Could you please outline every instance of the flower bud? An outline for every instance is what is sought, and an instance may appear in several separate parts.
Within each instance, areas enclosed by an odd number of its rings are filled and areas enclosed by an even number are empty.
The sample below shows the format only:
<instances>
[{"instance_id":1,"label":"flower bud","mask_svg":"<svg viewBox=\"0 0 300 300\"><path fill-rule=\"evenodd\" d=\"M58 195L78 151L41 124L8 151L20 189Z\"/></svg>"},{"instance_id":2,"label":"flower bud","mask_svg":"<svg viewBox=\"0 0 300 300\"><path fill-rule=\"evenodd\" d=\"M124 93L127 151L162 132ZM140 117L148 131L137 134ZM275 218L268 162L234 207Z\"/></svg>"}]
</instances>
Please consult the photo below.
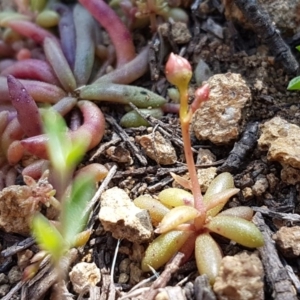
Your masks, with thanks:
<instances>
[{"instance_id":1,"label":"flower bud","mask_svg":"<svg viewBox=\"0 0 300 300\"><path fill-rule=\"evenodd\" d=\"M176 86L180 89L183 88L187 88L187 86L192 76L192 69L190 63L184 58L180 56L173 53L171 53L165 67L165 73L168 81L172 84Z\"/></svg>"},{"instance_id":2,"label":"flower bud","mask_svg":"<svg viewBox=\"0 0 300 300\"><path fill-rule=\"evenodd\" d=\"M199 108L202 103L203 102L208 100L209 96L210 89L208 84L206 84L198 88L195 92L195 99L191 105L191 109L193 113L194 112Z\"/></svg>"},{"instance_id":3,"label":"flower bud","mask_svg":"<svg viewBox=\"0 0 300 300\"><path fill-rule=\"evenodd\" d=\"M26 267L23 272L22 277L22 281L25 282L33 278L37 273L39 269L40 261L37 262L32 264Z\"/></svg>"}]
</instances>

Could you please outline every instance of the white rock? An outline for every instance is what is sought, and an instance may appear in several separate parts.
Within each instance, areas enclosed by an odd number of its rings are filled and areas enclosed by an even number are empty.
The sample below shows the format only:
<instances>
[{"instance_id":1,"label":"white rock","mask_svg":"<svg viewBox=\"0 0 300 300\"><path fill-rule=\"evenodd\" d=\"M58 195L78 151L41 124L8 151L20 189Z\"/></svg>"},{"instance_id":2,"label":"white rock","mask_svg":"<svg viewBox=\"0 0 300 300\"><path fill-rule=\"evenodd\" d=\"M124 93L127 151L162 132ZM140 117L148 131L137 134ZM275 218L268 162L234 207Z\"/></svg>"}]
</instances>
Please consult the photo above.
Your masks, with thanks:
<instances>
[{"instance_id":1,"label":"white rock","mask_svg":"<svg viewBox=\"0 0 300 300\"><path fill-rule=\"evenodd\" d=\"M142 243L148 241L152 238L153 230L148 212L137 207L134 204L125 192L121 188L115 187L104 192L101 196L101 207L99 215L99 218L105 230L112 232L113 237L117 239L126 239L132 242Z\"/></svg>"},{"instance_id":2,"label":"white rock","mask_svg":"<svg viewBox=\"0 0 300 300\"><path fill-rule=\"evenodd\" d=\"M97 264L93 263L80 262L74 266L69 274L73 287L75 291L75 292L80 293L88 287L92 286L96 286L98 282L100 282L101 278L101 274L99 268L95 265Z\"/></svg>"}]
</instances>

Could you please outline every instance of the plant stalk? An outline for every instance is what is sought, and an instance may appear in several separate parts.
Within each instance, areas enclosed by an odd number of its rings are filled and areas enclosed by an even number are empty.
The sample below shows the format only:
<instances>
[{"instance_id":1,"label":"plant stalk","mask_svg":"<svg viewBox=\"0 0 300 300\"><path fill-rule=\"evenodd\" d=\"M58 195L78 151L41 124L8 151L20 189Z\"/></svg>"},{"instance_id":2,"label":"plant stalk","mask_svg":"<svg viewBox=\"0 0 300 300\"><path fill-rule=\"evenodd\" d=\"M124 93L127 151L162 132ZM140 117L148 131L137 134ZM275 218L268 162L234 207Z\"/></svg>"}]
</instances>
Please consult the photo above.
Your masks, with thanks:
<instances>
[{"instance_id":1,"label":"plant stalk","mask_svg":"<svg viewBox=\"0 0 300 300\"><path fill-rule=\"evenodd\" d=\"M179 89L180 95L180 116L182 135L184 147L184 151L187 165L191 182L193 197L194 195L194 206L201 214L200 218L205 215L205 209L202 195L198 179L194 161L191 144L189 132L189 126L192 116L192 112L188 108L188 94L187 89Z\"/></svg>"}]
</instances>

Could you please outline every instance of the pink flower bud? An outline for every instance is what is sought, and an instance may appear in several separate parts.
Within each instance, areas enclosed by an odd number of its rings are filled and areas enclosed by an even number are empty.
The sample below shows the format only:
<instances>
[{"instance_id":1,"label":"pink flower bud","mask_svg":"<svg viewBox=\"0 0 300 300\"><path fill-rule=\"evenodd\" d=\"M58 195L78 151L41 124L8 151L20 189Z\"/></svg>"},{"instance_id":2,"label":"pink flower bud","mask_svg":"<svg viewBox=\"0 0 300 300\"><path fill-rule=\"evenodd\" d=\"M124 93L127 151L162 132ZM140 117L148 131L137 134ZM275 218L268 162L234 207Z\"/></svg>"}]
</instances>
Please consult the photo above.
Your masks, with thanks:
<instances>
[{"instance_id":1,"label":"pink flower bud","mask_svg":"<svg viewBox=\"0 0 300 300\"><path fill-rule=\"evenodd\" d=\"M183 87L186 88L192 76L192 69L190 63L184 58L180 56L173 53L171 53L165 67L165 73L168 81L172 84L173 84L179 88Z\"/></svg>"},{"instance_id":2,"label":"pink flower bud","mask_svg":"<svg viewBox=\"0 0 300 300\"><path fill-rule=\"evenodd\" d=\"M208 84L206 84L198 88L195 92L195 99L191 105L191 109L193 113L194 112L200 107L201 103L207 100L208 100L209 96L210 89Z\"/></svg>"}]
</instances>

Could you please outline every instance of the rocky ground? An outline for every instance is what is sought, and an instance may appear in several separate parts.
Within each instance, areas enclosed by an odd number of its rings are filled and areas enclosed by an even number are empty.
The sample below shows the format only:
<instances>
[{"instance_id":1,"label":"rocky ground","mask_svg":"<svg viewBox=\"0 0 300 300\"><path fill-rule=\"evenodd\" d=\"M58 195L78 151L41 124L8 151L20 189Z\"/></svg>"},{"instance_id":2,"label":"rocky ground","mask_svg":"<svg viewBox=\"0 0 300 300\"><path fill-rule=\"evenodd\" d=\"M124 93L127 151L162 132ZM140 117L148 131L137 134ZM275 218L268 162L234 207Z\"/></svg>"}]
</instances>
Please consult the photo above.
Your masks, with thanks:
<instances>
[{"instance_id":1,"label":"rocky ground","mask_svg":"<svg viewBox=\"0 0 300 300\"><path fill-rule=\"evenodd\" d=\"M174 98L164 75L165 54L171 52L180 53L188 59L195 70L190 89L191 101L194 90L206 80L211 88L210 98L195 114L191 128L192 142L197 158L197 170L203 193L216 173L227 171L234 175L235 186L242 191L227 204L228 208L243 205L252 207L256 213L254 221L263 233L266 245L254 252L222 238L218 239L225 256L216 284L211 288L204 276L199 276L193 260L180 267L176 266L176 258L157 281L147 281L150 275L142 273L139 265L146 245L143 231L133 225L123 226L134 210L131 200L142 194L156 194L167 186L172 186L173 182L170 171L180 175L186 175L178 116L170 113L165 114L160 121L150 119L151 127L122 128L118 125L123 109L104 104L102 108L106 115L107 128L105 136L98 149L89 154L85 161L95 161L114 165L108 187L116 189L106 191L101 197L103 203L98 217L100 207L96 207L90 226L95 230L85 248L72 252L66 264L73 267L64 286L66 299L71 299L73 294L78 299L194 299L297 299L300 291L299 273L300 207L300 138L299 92L286 91L288 83L296 74L295 62L290 57L279 55L284 50L271 47L275 44L266 38L259 20L251 20L233 5L233 1L207 1L192 2L188 7L190 27L179 24L163 24L153 36L136 30L134 38L137 43L147 38L151 44L149 60L150 72L135 83L150 89L169 99ZM3 299L58 299L55 289L51 296L51 287L55 281L55 276L47 267L22 289L25 296L21 297L21 264L36 249L32 239L0 232L3 257L0 268L0 295ZM297 60L299 56L293 49L300 42L299 17L300 1L264 1L260 2L280 30L283 38ZM89 294L81 289L89 281ZM118 249L115 263L112 268L116 248ZM119 213L110 215L111 209ZM112 202L112 195L118 199Z\"/></svg>"}]
</instances>

